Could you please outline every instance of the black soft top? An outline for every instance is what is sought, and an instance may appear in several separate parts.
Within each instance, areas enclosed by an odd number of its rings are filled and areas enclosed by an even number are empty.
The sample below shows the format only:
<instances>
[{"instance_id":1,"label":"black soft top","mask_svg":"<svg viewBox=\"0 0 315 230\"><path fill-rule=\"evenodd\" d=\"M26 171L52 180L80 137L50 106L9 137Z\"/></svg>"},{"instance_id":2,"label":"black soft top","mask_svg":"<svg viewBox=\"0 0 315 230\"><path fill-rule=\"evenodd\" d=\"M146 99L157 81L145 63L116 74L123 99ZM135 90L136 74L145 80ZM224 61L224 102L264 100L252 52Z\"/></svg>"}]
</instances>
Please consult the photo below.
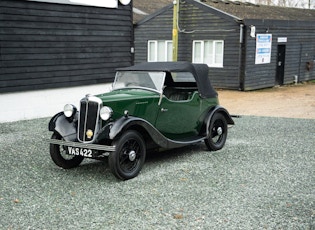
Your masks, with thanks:
<instances>
[{"instance_id":1,"label":"black soft top","mask_svg":"<svg viewBox=\"0 0 315 230\"><path fill-rule=\"evenodd\" d=\"M162 71L171 73L172 72L188 72L192 73L196 81L198 89L199 94L204 98L210 98L217 97L217 93L211 85L210 80L208 76L209 68L206 64L193 64L189 62L143 62L145 63L138 64L133 66L122 68L117 69L117 71Z\"/></svg>"}]
</instances>

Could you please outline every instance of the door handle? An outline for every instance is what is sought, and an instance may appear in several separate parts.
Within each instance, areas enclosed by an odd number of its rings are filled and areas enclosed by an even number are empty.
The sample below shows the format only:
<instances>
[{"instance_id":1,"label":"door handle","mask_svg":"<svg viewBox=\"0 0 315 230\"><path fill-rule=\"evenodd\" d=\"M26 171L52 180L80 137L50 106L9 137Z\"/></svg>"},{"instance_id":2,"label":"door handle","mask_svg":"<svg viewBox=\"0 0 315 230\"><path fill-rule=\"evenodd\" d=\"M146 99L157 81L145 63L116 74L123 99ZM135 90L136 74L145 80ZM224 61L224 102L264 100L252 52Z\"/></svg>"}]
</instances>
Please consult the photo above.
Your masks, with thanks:
<instances>
[{"instance_id":1,"label":"door handle","mask_svg":"<svg viewBox=\"0 0 315 230\"><path fill-rule=\"evenodd\" d=\"M163 108L161 108L161 112L167 112L168 110L169 109Z\"/></svg>"}]
</instances>

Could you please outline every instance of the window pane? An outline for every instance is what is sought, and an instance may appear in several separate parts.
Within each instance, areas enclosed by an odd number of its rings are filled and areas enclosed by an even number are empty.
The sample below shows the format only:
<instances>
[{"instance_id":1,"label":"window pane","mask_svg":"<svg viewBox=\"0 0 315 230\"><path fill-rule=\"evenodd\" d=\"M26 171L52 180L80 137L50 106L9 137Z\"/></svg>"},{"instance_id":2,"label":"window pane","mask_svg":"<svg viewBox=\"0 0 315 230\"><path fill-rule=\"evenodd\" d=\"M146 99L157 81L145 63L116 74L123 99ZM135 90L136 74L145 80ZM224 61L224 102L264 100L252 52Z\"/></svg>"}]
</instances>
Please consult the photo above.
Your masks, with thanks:
<instances>
[{"instance_id":1,"label":"window pane","mask_svg":"<svg viewBox=\"0 0 315 230\"><path fill-rule=\"evenodd\" d=\"M158 46L157 57L157 61L164 61L165 59L165 41L158 41Z\"/></svg>"},{"instance_id":2,"label":"window pane","mask_svg":"<svg viewBox=\"0 0 315 230\"><path fill-rule=\"evenodd\" d=\"M149 41L148 44L148 61L151 62L152 62L156 61L156 42L154 41Z\"/></svg>"},{"instance_id":3,"label":"window pane","mask_svg":"<svg viewBox=\"0 0 315 230\"><path fill-rule=\"evenodd\" d=\"M209 65L213 64L213 41L205 41L204 44L204 63Z\"/></svg>"},{"instance_id":4,"label":"window pane","mask_svg":"<svg viewBox=\"0 0 315 230\"><path fill-rule=\"evenodd\" d=\"M218 64L222 65L223 67L223 43L222 41L219 41L215 42L215 63Z\"/></svg>"},{"instance_id":5,"label":"window pane","mask_svg":"<svg viewBox=\"0 0 315 230\"><path fill-rule=\"evenodd\" d=\"M194 45L193 50L194 50L193 57L193 62L196 63L202 63L203 59L202 61L202 42L194 42L193 45Z\"/></svg>"},{"instance_id":6,"label":"window pane","mask_svg":"<svg viewBox=\"0 0 315 230\"><path fill-rule=\"evenodd\" d=\"M172 61L173 51L172 42L168 41L166 42L167 48L167 52L166 57L167 57L166 61Z\"/></svg>"},{"instance_id":7,"label":"window pane","mask_svg":"<svg viewBox=\"0 0 315 230\"><path fill-rule=\"evenodd\" d=\"M174 82L196 82L194 76L193 77L192 73L188 72L172 72L171 75Z\"/></svg>"}]
</instances>

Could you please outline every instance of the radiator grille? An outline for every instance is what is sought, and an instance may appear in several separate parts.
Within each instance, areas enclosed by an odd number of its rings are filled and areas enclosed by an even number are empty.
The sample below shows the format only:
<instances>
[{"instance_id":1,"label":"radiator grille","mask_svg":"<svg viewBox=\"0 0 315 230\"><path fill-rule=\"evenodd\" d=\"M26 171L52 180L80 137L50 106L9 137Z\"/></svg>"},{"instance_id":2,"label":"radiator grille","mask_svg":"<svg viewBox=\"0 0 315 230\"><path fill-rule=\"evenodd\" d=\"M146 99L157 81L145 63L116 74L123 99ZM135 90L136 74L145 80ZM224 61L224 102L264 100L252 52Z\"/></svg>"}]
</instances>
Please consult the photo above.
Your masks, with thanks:
<instances>
[{"instance_id":1,"label":"radiator grille","mask_svg":"<svg viewBox=\"0 0 315 230\"><path fill-rule=\"evenodd\" d=\"M95 135L98 131L99 127L99 112L102 101L98 98L93 96L87 96L81 100L80 103L80 110L78 126L78 140L86 143L91 142L95 139Z\"/></svg>"}]
</instances>

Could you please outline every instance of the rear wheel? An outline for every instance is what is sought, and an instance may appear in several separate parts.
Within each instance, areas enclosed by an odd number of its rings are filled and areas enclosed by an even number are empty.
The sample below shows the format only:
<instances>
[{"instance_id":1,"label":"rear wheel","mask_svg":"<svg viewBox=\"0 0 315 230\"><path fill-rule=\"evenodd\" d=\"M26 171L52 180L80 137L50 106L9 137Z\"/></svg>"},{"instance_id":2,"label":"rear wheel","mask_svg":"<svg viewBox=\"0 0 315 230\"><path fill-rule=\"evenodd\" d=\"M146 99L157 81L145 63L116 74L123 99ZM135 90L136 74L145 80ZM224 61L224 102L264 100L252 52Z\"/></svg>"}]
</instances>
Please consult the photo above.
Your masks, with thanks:
<instances>
[{"instance_id":1,"label":"rear wheel","mask_svg":"<svg viewBox=\"0 0 315 230\"><path fill-rule=\"evenodd\" d=\"M215 113L211 119L209 127L209 136L206 140L205 138L205 143L208 149L212 151L216 151L222 149L226 141L228 131L227 122L223 114L219 113Z\"/></svg>"},{"instance_id":2,"label":"rear wheel","mask_svg":"<svg viewBox=\"0 0 315 230\"><path fill-rule=\"evenodd\" d=\"M80 156L72 155L67 154L67 150L68 151L66 146L58 145L54 144L50 144L50 155L52 159L56 165L65 169L67 169L72 168L77 166L83 161L84 157ZM52 139L63 140L62 136L59 134L60 133L54 132L51 138Z\"/></svg>"},{"instance_id":3,"label":"rear wheel","mask_svg":"<svg viewBox=\"0 0 315 230\"><path fill-rule=\"evenodd\" d=\"M123 134L115 143L116 147L116 151L111 153L109 156L109 166L113 174L119 179L125 180L133 178L137 176L141 170L143 166L145 160L146 154L146 147L142 137L138 132L130 130Z\"/></svg>"}]
</instances>

